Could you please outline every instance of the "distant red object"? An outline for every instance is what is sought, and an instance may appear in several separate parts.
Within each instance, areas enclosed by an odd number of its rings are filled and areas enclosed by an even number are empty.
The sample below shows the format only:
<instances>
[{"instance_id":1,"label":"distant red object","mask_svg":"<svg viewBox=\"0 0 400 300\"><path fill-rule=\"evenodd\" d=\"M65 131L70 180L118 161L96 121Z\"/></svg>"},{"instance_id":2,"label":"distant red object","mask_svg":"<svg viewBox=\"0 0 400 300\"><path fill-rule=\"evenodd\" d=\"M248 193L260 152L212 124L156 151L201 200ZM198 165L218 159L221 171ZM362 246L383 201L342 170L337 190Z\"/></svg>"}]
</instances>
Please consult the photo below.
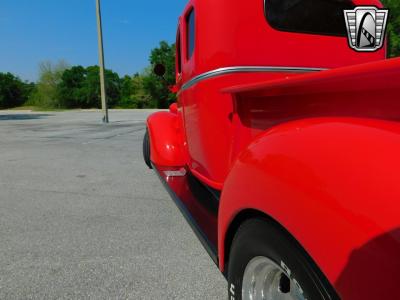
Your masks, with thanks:
<instances>
[{"instance_id":1,"label":"distant red object","mask_svg":"<svg viewBox=\"0 0 400 300\"><path fill-rule=\"evenodd\" d=\"M171 86L170 85L169 89L171 93L178 93L179 92L179 88L175 85Z\"/></svg>"},{"instance_id":2,"label":"distant red object","mask_svg":"<svg viewBox=\"0 0 400 300\"><path fill-rule=\"evenodd\" d=\"M383 6L377 1L323 1L317 6L314 1L270 0L260 1L191 0L179 21L177 38L176 85L179 100L170 107L170 111L154 113L147 121L151 164L206 249L228 279L229 299L260 299L261 292L275 299L286 295L290 299L397 299L397 286L400 281L400 155L400 59L385 60L386 48L372 53L357 53L348 47L342 10L357 5Z\"/></svg>"}]
</instances>

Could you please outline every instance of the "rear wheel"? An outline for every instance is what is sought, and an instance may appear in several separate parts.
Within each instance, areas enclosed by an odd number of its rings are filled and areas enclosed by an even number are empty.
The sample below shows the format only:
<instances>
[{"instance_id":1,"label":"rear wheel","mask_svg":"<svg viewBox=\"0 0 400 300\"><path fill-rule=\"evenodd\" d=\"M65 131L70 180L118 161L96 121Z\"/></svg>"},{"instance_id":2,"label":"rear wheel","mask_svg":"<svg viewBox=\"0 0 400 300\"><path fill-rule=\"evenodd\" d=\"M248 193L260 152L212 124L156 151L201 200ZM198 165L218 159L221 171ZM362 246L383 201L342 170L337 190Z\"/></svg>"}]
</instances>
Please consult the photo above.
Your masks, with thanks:
<instances>
[{"instance_id":1,"label":"rear wheel","mask_svg":"<svg viewBox=\"0 0 400 300\"><path fill-rule=\"evenodd\" d=\"M151 170L152 168L150 157L150 141L148 131L146 128L146 132L143 139L143 157L146 164Z\"/></svg>"},{"instance_id":2,"label":"rear wheel","mask_svg":"<svg viewBox=\"0 0 400 300\"><path fill-rule=\"evenodd\" d=\"M251 219L242 224L234 238L230 252L228 270L229 300L254 300L258 299L277 300L314 300L339 299L330 285L311 260L291 237L277 226L261 219Z\"/></svg>"}]
</instances>

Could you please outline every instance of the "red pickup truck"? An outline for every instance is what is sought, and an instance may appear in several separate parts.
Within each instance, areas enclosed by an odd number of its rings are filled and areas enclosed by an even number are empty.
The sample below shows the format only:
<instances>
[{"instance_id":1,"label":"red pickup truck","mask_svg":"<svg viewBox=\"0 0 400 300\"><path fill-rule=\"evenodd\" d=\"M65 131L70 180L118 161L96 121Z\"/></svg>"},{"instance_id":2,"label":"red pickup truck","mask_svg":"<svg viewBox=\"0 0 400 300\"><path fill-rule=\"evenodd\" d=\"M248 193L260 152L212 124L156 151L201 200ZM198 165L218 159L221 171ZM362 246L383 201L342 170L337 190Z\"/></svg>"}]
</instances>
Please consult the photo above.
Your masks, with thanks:
<instances>
[{"instance_id":1,"label":"red pickup truck","mask_svg":"<svg viewBox=\"0 0 400 300\"><path fill-rule=\"evenodd\" d=\"M166 112L157 112L149 117L143 145L145 163L154 169L200 240L228 281L229 299L348 299L355 300L400 299L400 94L400 59L386 59L386 44L376 51L356 52L349 45L343 11L364 5L382 7L378 0L251 0L247 1L215 0L191 0L179 20L176 45L176 88L179 100Z\"/></svg>"}]
</instances>

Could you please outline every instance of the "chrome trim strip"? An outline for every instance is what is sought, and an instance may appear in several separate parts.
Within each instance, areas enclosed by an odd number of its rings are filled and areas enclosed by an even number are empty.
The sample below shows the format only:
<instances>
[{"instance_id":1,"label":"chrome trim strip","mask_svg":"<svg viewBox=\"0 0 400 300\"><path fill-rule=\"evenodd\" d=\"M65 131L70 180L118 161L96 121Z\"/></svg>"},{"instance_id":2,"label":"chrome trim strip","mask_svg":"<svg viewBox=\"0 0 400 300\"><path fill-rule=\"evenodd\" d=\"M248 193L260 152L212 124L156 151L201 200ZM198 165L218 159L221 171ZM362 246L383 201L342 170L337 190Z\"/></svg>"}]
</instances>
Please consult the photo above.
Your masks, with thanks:
<instances>
[{"instance_id":1,"label":"chrome trim strip","mask_svg":"<svg viewBox=\"0 0 400 300\"><path fill-rule=\"evenodd\" d=\"M242 73L265 72L289 72L298 73L313 72L317 72L322 71L328 69L320 68L294 67L286 67L264 66L238 66L234 67L227 67L221 68L206 72L197 76L196 76L184 84L182 85L181 92L195 85L201 81L211 78L223 75L237 73Z\"/></svg>"}]
</instances>

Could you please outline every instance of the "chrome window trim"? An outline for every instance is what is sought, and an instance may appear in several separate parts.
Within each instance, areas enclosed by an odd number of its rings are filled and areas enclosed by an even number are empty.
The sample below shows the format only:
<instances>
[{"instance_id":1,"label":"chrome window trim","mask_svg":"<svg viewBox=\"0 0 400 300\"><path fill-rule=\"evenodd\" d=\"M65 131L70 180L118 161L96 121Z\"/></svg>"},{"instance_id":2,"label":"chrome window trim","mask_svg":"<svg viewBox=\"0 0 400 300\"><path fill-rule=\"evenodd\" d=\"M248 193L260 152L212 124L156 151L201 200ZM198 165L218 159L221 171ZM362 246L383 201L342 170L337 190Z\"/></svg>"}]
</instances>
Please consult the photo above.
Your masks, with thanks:
<instances>
[{"instance_id":1,"label":"chrome window trim","mask_svg":"<svg viewBox=\"0 0 400 300\"><path fill-rule=\"evenodd\" d=\"M204 80L212 78L223 75L231 74L236 73L243 73L266 72L287 72L296 73L317 72L322 71L328 69L322 68L296 67L287 67L265 66L236 66L234 67L228 67L220 68L213 70L209 71L194 77L190 80L183 84L180 92L181 92L191 87Z\"/></svg>"}]
</instances>

